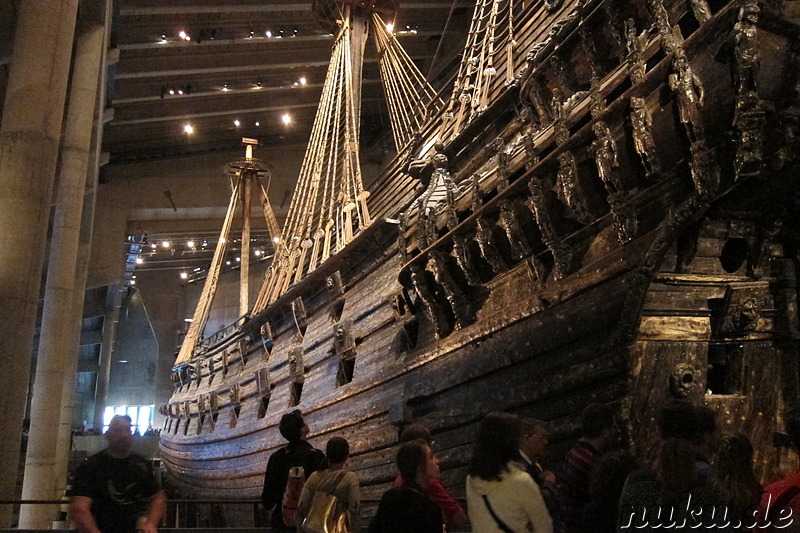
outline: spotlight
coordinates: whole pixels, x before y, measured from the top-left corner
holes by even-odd
[[[169,91],[168,91],[170,95],[174,95],[175,94],[175,90],[172,88],[170,88]]]
[[[187,246],[190,248],[194,248],[195,246],[195,242],[190,240],[191,241],[187,241]]]
[[[301,85],[305,86],[307,83],[307,79],[304,77],[302,77],[298,80],[300,84]]]
[[[188,278],[188,274],[185,272],[181,272],[180,274],[180,278],[184,280]]]
[[[256,127],[260,126],[260,122],[258,121],[256,121],[255,124]]]
[[[184,125],[184,132],[187,134],[192,134],[194,130],[192,125],[188,124]]]
[[[144,262],[143,258],[139,257],[137,257],[136,260],[136,264],[142,264]]]
[[[237,119],[233,121],[233,122],[235,126],[235,127],[239,127],[240,125],[240,121]]]
[[[287,125],[291,124],[292,120],[292,117],[288,114],[284,114],[282,117],[282,122],[286,125]]]
[[[265,33],[265,35],[267,38],[271,38],[273,35],[271,31],[269,30],[268,29]]]
[[[163,248],[168,248],[170,247],[170,243],[167,241],[162,241],[161,245],[162,245]]]
[[[391,33],[394,29],[394,24],[392,23],[387,23],[386,26],[386,30]]]
[[[228,91],[230,90],[227,83],[224,83],[221,89],[223,91]]]

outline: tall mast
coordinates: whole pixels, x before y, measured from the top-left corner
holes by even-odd
[[[265,204],[264,211],[268,228],[272,234],[275,224],[274,215],[269,207],[265,191],[261,184],[261,179],[270,175],[270,169],[263,161],[252,157],[252,146],[259,144],[256,139],[243,138],[243,142],[246,146],[245,158],[228,162],[226,172],[231,181],[232,193],[228,209],[209,270],[191,323],[179,351],[176,363],[182,363],[191,359],[202,340],[208,318],[216,292],[229,240],[234,217],[240,198],[242,202],[242,227],[240,259],[240,291],[239,316],[245,315],[250,311],[249,298],[249,276],[251,212],[252,197],[254,192],[260,196]]]

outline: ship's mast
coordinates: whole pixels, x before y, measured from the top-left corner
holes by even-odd
[[[241,211],[242,225],[240,259],[240,283],[239,316],[247,315],[250,311],[249,292],[249,270],[251,230],[251,207],[253,194],[258,194],[262,201],[267,227],[273,240],[277,235],[277,224],[261,180],[270,176],[270,170],[264,161],[253,157],[253,145],[257,145],[258,141],[254,139],[244,138],[242,142],[246,145],[245,158],[229,162],[226,167],[226,172],[231,181],[232,191],[228,209],[209,270],[194,315],[179,352],[176,363],[186,362],[193,357],[196,347],[203,335],[216,291],[230,237],[231,229],[240,198],[242,203]]]

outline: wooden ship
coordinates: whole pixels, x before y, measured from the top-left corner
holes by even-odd
[[[256,302],[242,305],[243,318],[216,335],[203,331],[216,277],[213,269],[173,371],[175,394],[160,410],[168,417],[161,435],[161,453],[172,483],[184,496],[235,499],[259,497],[267,458],[283,444],[276,423],[289,409],[303,410],[318,448],[335,435],[351,443],[350,468],[360,476],[364,500],[374,505],[395,476],[394,457],[402,425],[421,421],[433,431],[445,486],[463,496],[465,472],[477,424],[489,410],[501,409],[549,421],[553,467],[577,437],[581,410],[592,401],[615,405],[626,442],[640,457],[655,440],[655,411],[669,398],[685,398],[714,407],[724,430],[743,431],[754,440],[759,474],[766,479],[778,473],[782,455],[773,441],[786,412],[799,406],[797,285],[800,202],[800,12],[795,2],[742,0],[477,0],[460,70],[445,97],[432,90],[383,23],[397,7],[394,2],[328,1],[313,4],[318,16],[339,29],[320,107],[288,216]],[[358,161],[359,77],[367,35],[375,36],[398,155],[366,192]],[[267,168],[249,155],[229,168],[235,182],[256,184]]]

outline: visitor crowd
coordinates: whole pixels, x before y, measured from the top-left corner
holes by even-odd
[[[431,431],[418,423],[405,427],[395,459],[394,483],[383,494],[368,527],[369,533],[439,533],[466,531],[481,533],[622,533],[644,531],[800,532],[800,472],[762,488],[754,472],[754,450],[747,436],[740,433],[720,435],[714,410],[675,400],[663,406],[657,417],[659,440],[640,462],[620,445],[623,440],[611,407],[592,403],[583,410],[580,438],[566,455],[557,475],[541,466],[549,438],[547,423],[504,412],[491,412],[479,423],[466,472],[466,509],[444,487]],[[299,410],[283,415],[278,429],[288,443],[269,457],[262,496],[263,509],[270,511],[273,532],[350,533],[361,531],[362,502],[358,475],[346,468],[351,446],[342,436],[329,439],[324,453],[305,440],[310,430]],[[165,496],[157,487],[146,460],[132,452],[131,418],[116,415],[105,435],[108,447],[88,460],[77,471],[73,485],[72,511],[80,533],[154,532],[164,512]],[[785,420],[786,431],[795,448],[800,450],[800,418],[791,416]]]
[[[521,418],[506,412],[491,412],[479,424],[466,473],[466,509],[444,488],[431,432],[420,424],[411,424],[402,432],[396,458],[397,478],[383,495],[368,528],[369,533],[434,533],[465,531],[480,533],[619,533],[642,531],[800,531],[800,521],[793,518],[800,510],[800,473],[762,488],[754,472],[754,450],[747,436],[740,433],[720,435],[713,409],[675,400],[663,406],[657,417],[659,440],[640,462],[621,445],[621,432],[610,406],[596,403],[588,405],[582,414],[580,439],[567,453],[557,475],[540,465],[548,444],[548,427],[545,421]],[[350,446],[340,436],[329,440],[325,456],[305,440],[308,430],[301,413],[297,410],[283,417],[279,430],[290,443],[269,458],[262,502],[271,513],[274,532],[359,531],[361,506],[358,477],[345,468]],[[294,505],[288,495],[293,481],[290,472],[295,465],[302,466],[307,478]],[[787,431],[796,448],[800,449],[800,418],[786,420]]]

